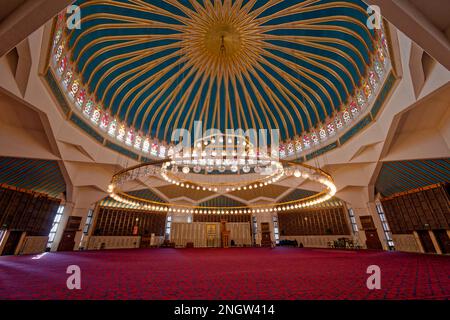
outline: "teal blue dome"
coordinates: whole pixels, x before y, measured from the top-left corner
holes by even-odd
[[[333,116],[355,95],[355,91],[366,77],[375,51],[376,32],[367,28],[367,6],[361,0],[339,1],[332,0],[310,1],[223,1],[219,0],[177,1],[82,1],[74,3],[80,6],[82,17],[80,29],[66,30],[65,37],[74,71],[91,96],[112,115],[139,131],[167,142],[175,128],[193,129],[194,121],[202,121],[205,129],[279,129],[282,140],[290,139],[314,128]]]

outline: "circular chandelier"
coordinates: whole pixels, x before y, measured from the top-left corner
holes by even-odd
[[[109,196],[119,202],[140,209],[186,213],[209,214],[245,214],[249,213],[285,211],[314,206],[330,199],[335,195],[336,189],[332,177],[321,169],[304,164],[278,159],[267,152],[256,149],[250,139],[238,135],[218,133],[196,140],[193,147],[179,148],[170,154],[168,159],[140,164],[123,170],[114,175],[108,189]],[[126,182],[149,177],[162,178],[167,182],[179,187],[196,190],[224,193],[262,188],[286,178],[298,179],[299,183],[306,179],[317,183],[323,187],[321,191],[313,195],[291,201],[247,206],[221,207],[209,207],[161,202],[147,199],[128,194],[121,189]]]

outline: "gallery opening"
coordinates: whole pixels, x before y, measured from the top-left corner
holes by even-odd
[[[450,290],[450,2],[438,0],[284,0],[0,0],[0,300],[405,300],[416,299],[449,300]]]

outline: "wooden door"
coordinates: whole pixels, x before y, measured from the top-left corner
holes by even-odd
[[[443,254],[449,254],[450,252],[450,239],[447,233],[447,230],[433,230],[433,232],[440,248]]]
[[[76,231],[64,231],[60,242],[58,247],[58,251],[73,251],[75,244],[75,239]]]
[[[262,236],[261,241],[261,246],[266,247],[268,247],[272,245],[271,235],[269,223],[261,223],[261,232]]]
[[[20,239],[22,235],[22,231],[11,231],[9,234],[5,244],[5,246],[3,250],[2,255],[14,255],[15,252],[20,241]]]
[[[78,216],[69,216],[68,219],[67,223],[60,242],[58,247],[58,251],[73,251],[75,244],[75,239],[76,233],[77,231],[81,231],[80,228],[81,220],[82,218]]]
[[[423,248],[426,253],[436,253],[436,251],[430,236],[428,230],[419,230],[421,231],[417,231],[419,238]]]
[[[373,221],[372,216],[361,216],[360,219],[362,227],[365,233],[366,239],[366,245],[367,249],[382,250],[383,248],[376,229],[375,225]]]

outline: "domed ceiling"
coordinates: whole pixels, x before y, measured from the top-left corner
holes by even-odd
[[[222,129],[279,129],[282,140],[295,137],[324,123],[352,99],[368,74],[376,49],[377,33],[367,28],[367,6],[360,0],[341,1],[329,0],[266,1],[224,0],[191,0],[141,1],[137,0],[83,1],[74,3],[80,6],[82,17],[80,29],[68,30],[62,36],[70,53],[69,60],[87,93],[112,116],[141,132],[168,142],[175,128],[192,128],[195,121],[201,120],[205,129],[213,128]]]

